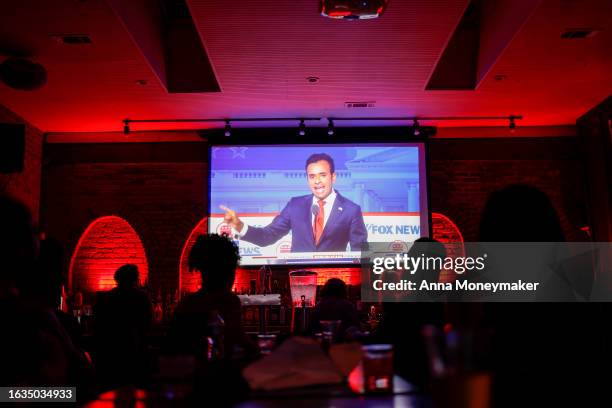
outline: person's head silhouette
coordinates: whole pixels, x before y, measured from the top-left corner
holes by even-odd
[[[431,283],[438,283],[441,270],[447,253],[445,246],[440,242],[438,240],[427,237],[421,237],[414,241],[415,242],[407,254],[411,257],[423,257],[427,260],[426,267],[416,271],[414,277],[417,277]]]
[[[114,278],[119,288],[133,288],[137,286],[139,278],[139,271],[137,266],[133,264],[126,264],[117,269],[114,275]]]
[[[520,184],[509,186],[490,195],[484,209],[480,225],[479,240],[483,242],[561,242],[565,241],[560,222],[552,203],[546,194],[534,187]]]
[[[345,282],[338,278],[329,278],[326,282],[321,290],[321,298],[329,298],[333,297],[343,299],[347,299],[347,286]]]
[[[234,283],[237,264],[240,259],[239,251],[235,243],[225,236],[215,234],[199,235],[191,250],[188,260],[190,270],[196,270],[200,271],[202,278],[202,285],[205,291],[229,291]]]
[[[54,308],[58,308],[60,301],[62,284],[66,283],[62,274],[64,252],[62,247],[58,240],[48,237],[40,241],[40,249],[34,274],[28,276],[20,282],[20,287],[26,295],[36,299],[45,305]]]
[[[30,213],[26,206],[11,197],[0,196],[0,257],[2,264],[2,271],[0,275],[0,295],[6,291],[15,291],[19,280],[30,279],[34,269],[39,247],[38,241],[35,233]]]

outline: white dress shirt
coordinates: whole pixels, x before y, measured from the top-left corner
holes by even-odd
[[[323,200],[325,202],[324,207],[324,229],[330,215],[333,208],[334,203],[337,196],[337,193],[332,188],[332,191],[328,197]],[[319,199],[313,195],[312,200],[313,205],[318,206]],[[314,226],[315,216],[311,213],[311,225]]]

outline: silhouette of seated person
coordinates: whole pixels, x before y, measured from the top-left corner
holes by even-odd
[[[314,333],[321,332],[323,328],[320,323],[322,321],[340,321],[340,326],[335,336],[338,341],[350,340],[359,337],[360,331],[360,323],[358,313],[354,304],[347,299],[347,285],[341,279],[335,278],[330,278],[323,286],[320,293],[321,300],[316,305],[311,314],[309,333]]]
[[[584,403],[591,392],[578,391],[587,389],[586,385],[593,380],[591,366],[605,355],[597,329],[605,326],[604,321],[597,322],[598,304],[549,302],[545,303],[484,303],[483,327],[493,333],[491,362],[495,380],[493,397],[495,406],[515,406],[525,404],[524,395],[532,395],[530,401],[552,404],[556,401],[567,404],[573,397]],[[480,225],[479,240],[483,242],[561,242],[565,240],[561,224],[552,203],[545,193],[529,185],[512,185],[491,194],[485,206]]]
[[[152,320],[152,307],[148,295],[138,287],[139,273],[137,266],[132,264],[126,264],[117,269],[114,275],[117,286],[108,292],[101,292],[94,310],[95,363],[99,374],[100,383],[103,388],[114,387],[126,384],[139,384],[146,380],[147,370],[147,336]]]
[[[20,290],[24,297],[29,301],[52,310],[63,327],[69,335],[74,345],[80,348],[82,341],[82,329],[77,319],[73,314],[60,310],[60,304],[62,292],[62,286],[65,282],[62,274],[63,262],[63,250],[61,245],[58,241],[51,238],[45,238],[40,241],[40,246],[39,253],[33,275],[23,277],[19,283]]]
[[[0,275],[0,324],[2,328],[0,339],[0,383],[4,386],[79,386],[78,399],[83,400],[92,396],[93,384],[93,369],[82,352],[76,348],[49,306],[31,296],[31,289],[25,282],[33,282],[38,275],[37,264],[39,245],[29,211],[23,204],[9,197],[0,196],[0,257],[2,264]]]
[[[396,372],[417,386],[422,387],[426,386],[430,377],[426,348],[422,335],[422,328],[427,325],[433,325],[442,330],[445,318],[445,298],[434,291],[422,293],[416,292],[399,293],[395,301],[383,302],[383,318],[374,336],[377,341],[394,344],[394,364]],[[415,282],[418,288],[423,280],[430,283],[439,282],[440,267],[446,255],[446,249],[439,241],[426,237],[421,237],[415,241],[408,253],[409,257],[418,258],[422,256],[440,260],[442,262],[431,262],[431,269],[419,270],[409,276],[409,272],[402,274],[401,278]]]
[[[188,259],[189,269],[200,271],[202,287],[196,292],[184,296],[176,308],[172,322],[169,330],[167,347],[169,352],[191,354],[204,358],[208,337],[216,337],[217,347],[222,347],[223,351],[222,359],[232,359],[237,348],[243,348],[247,353],[253,351],[253,345],[246,339],[241,322],[241,306],[240,299],[231,291],[236,275],[236,268],[240,257],[237,246],[227,237],[215,234],[199,235],[191,250]],[[219,333],[212,333],[211,323],[218,321],[219,317],[223,320],[222,332],[223,341],[219,340]]]

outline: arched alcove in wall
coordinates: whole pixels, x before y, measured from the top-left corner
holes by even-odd
[[[148,264],[144,248],[139,236],[132,226],[123,218],[111,215],[98,218],[87,227],[81,236],[72,255],[69,270],[69,290],[76,292],[91,293],[115,287],[114,272],[121,266],[128,263],[137,265],[140,272],[140,283],[144,283],[148,277]]]
[[[464,243],[463,235],[455,223],[447,216],[441,213],[432,213],[432,237],[441,242],[447,244],[446,249],[450,252],[446,255],[453,258],[458,257],[465,256],[463,243]],[[440,282],[447,282],[456,280],[456,275],[453,270],[443,269],[440,273]],[[456,244],[457,245],[447,245],[451,243]]]
[[[198,236],[207,233],[208,225],[208,218],[201,219],[198,223],[192,230],[187,239],[182,250],[179,263],[179,287],[181,293],[189,292],[193,292],[199,289],[201,285],[201,281],[200,274],[196,271],[190,271],[188,264],[188,256]]]
[[[443,214],[434,212],[432,215],[432,224],[433,238],[441,242],[464,242],[463,236],[461,232],[457,226],[450,218]]]

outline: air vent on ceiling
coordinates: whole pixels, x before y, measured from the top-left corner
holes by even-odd
[[[376,103],[375,101],[358,101],[354,102],[345,102],[345,108],[374,108]]]
[[[92,42],[90,37],[87,35],[64,35],[60,37],[62,38],[61,39],[64,44],[70,45],[85,44],[89,44]]]
[[[565,31],[561,34],[561,38],[566,39],[583,39],[592,37],[596,35],[600,30],[585,28],[581,28],[579,29],[569,29]]]

